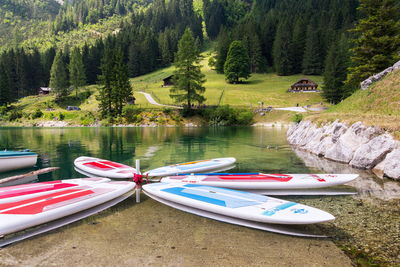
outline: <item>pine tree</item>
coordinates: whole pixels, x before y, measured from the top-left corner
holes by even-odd
[[[319,37],[319,30],[318,32],[315,22],[311,22],[307,29],[307,39],[303,58],[302,69],[303,74],[314,75],[320,75],[323,71],[323,64],[324,64],[323,60],[322,49]]]
[[[112,48],[108,45],[106,45],[104,50],[104,54],[101,60],[101,75],[99,75],[99,81],[101,85],[98,98],[99,104],[99,108],[101,113],[101,117],[104,118],[108,116],[112,116],[114,112],[112,105],[112,85],[114,77],[114,63],[113,52]]]
[[[342,35],[341,39],[334,42],[331,46],[328,52],[325,64],[325,70],[323,74],[324,83],[323,88],[322,94],[324,98],[330,102],[335,104],[339,102],[345,98],[346,92],[344,86],[344,82],[346,78],[347,72],[347,68],[349,64],[349,46],[348,41],[345,35]]]
[[[246,49],[241,41],[233,41],[230,46],[227,57],[224,67],[224,72],[226,80],[230,83],[239,83],[241,78],[248,79],[250,76],[250,59],[248,53]]]
[[[292,70],[293,74],[300,73],[301,73],[302,69],[303,56],[305,47],[306,39],[306,26],[305,19],[302,17],[297,19],[294,25],[292,39],[292,54],[293,68]]]
[[[177,52],[174,65],[175,65],[176,69],[173,74],[174,85],[170,90],[170,97],[174,99],[178,103],[186,103],[189,110],[191,108],[195,101],[200,104],[204,102],[206,98],[202,95],[206,89],[202,85],[205,81],[205,75],[201,73],[201,68],[199,64],[201,59],[200,53],[193,36],[191,30],[187,28],[179,42],[178,47],[178,52]]]
[[[291,40],[292,40],[291,29],[289,22],[285,20],[280,23],[277,29],[275,40],[273,46],[273,52],[274,68],[278,75],[289,75],[293,73],[293,61],[291,49],[292,49],[292,45]]]
[[[361,0],[359,10],[364,16],[358,22],[353,31],[356,35],[356,39],[353,40],[355,46],[351,49],[352,53],[351,60],[352,61],[346,81],[346,85],[354,91],[359,88],[359,83],[370,76],[379,72],[390,66],[400,58],[400,5],[394,0]]]
[[[77,47],[72,50],[71,55],[71,60],[69,66],[69,70],[70,82],[73,87],[74,87],[76,95],[77,98],[78,96],[78,88],[85,85],[86,83],[86,79],[85,70],[83,62],[81,53]]]
[[[231,39],[227,30],[228,29],[222,28],[219,35],[218,40],[217,47],[216,64],[215,68],[218,73],[224,73],[224,66],[231,41]]]
[[[59,98],[67,95],[68,93],[68,80],[65,63],[64,64],[63,57],[63,53],[59,50],[56,54],[56,55],[53,62],[50,73],[50,83],[49,85],[55,93],[57,98]]]
[[[123,54],[121,49],[117,49],[114,55],[114,68],[113,66],[114,73],[114,77],[112,83],[112,102],[115,115],[119,116],[122,115],[122,111],[129,98],[132,94],[132,89],[129,80],[128,71],[128,67],[123,61]]]
[[[0,105],[6,105],[10,103],[11,101],[11,94],[10,90],[11,90],[9,81],[9,77],[6,71],[6,67],[0,62]]]

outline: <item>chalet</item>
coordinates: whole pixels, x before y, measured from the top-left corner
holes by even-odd
[[[163,83],[162,87],[165,87],[174,85],[173,80],[173,75],[171,75],[163,79]]]
[[[40,87],[39,90],[39,95],[47,95],[51,92],[52,88],[44,87]]]
[[[311,80],[306,78],[303,78],[301,79],[292,85],[291,84],[291,88],[288,89],[288,92],[316,92],[320,91],[316,88],[318,88],[318,84],[317,84]]]

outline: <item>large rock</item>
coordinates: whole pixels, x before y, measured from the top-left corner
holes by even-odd
[[[345,133],[341,135],[336,143],[326,151],[325,156],[327,158],[339,162],[345,163],[349,163],[352,159],[356,150],[363,144],[367,143],[371,139],[381,131],[377,128],[373,127],[368,127],[364,126],[361,122],[357,122],[352,125]]]
[[[395,179],[400,179],[400,149],[395,149],[387,155],[384,161],[384,166],[383,171],[384,169],[384,174],[389,177]]]
[[[400,69],[400,61],[399,61],[393,65],[394,66],[389,67],[381,72],[377,74],[371,76],[362,82],[360,84],[361,90],[365,90],[369,88],[373,83],[378,81],[385,77],[388,74],[398,69]]]
[[[384,159],[387,154],[393,150],[397,146],[397,142],[388,134],[385,134],[377,136],[368,142],[362,145],[355,151],[353,159],[350,161],[350,165],[357,168],[366,169],[370,169],[372,168]]]
[[[340,121],[336,121],[330,125],[327,126],[323,132],[319,144],[317,141],[317,145],[309,151],[320,156],[325,156],[326,152],[332,147],[336,144],[341,135],[347,131],[347,127],[345,124],[338,122]]]

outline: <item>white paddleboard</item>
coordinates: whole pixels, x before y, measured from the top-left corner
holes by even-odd
[[[310,224],[331,221],[335,219],[332,215],[324,211],[315,208],[300,204],[256,194],[240,191],[215,187],[192,184],[166,183],[155,183],[153,184],[147,184],[142,187],[144,191],[152,195],[175,203],[210,212],[240,219],[275,224]]]
[[[92,176],[98,176],[119,179],[126,179],[133,178],[133,175],[138,171],[134,168],[126,165],[111,161],[92,157],[81,156],[75,159],[74,163],[75,167]]]
[[[63,190],[85,185],[88,185],[105,182],[109,182],[111,180],[107,178],[100,178],[94,177],[92,178],[83,178],[64,180],[60,180],[27,184],[20,185],[14,186],[0,187],[0,203],[14,202],[43,195],[50,193],[58,192]]]
[[[288,225],[268,224],[256,222],[235,218],[214,213],[203,210],[197,209],[166,200],[155,196],[145,191],[143,192],[153,199],[161,203],[174,208],[190,213],[215,220],[247,227],[267,231],[282,234],[294,236],[307,237],[312,237],[325,238],[328,236],[312,234],[293,229]]]
[[[82,186],[43,195],[19,201],[4,203],[0,204],[0,236],[15,232],[71,215],[101,204],[116,198],[130,191],[135,187],[135,182],[119,181],[117,182],[108,182]]]
[[[245,190],[258,190],[281,189],[301,189],[320,188],[345,184],[357,178],[359,174],[274,174],[252,173],[241,173],[235,174],[225,173],[215,174],[202,174],[184,175],[165,177],[161,179],[161,182],[174,183],[187,183],[236,189]]]
[[[144,174],[149,176],[156,177],[173,175],[185,173],[193,173],[209,171],[218,170],[225,168],[232,165],[236,162],[236,159],[232,157],[226,158],[218,158],[206,160],[201,160],[171,165],[158,168],[145,172]]]

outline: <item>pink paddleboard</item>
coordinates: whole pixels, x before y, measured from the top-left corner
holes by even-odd
[[[112,178],[119,179],[126,179],[133,178],[133,175],[137,172],[135,168],[126,165],[111,161],[92,157],[81,156],[74,160],[74,164],[76,168],[83,171],[83,173],[91,174],[97,176]]]

